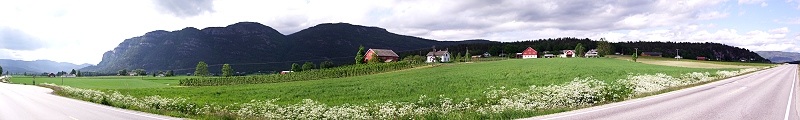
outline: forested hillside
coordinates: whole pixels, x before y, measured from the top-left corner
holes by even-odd
[[[631,55],[635,52],[635,48],[638,48],[638,52],[659,52],[663,53],[663,57],[675,57],[677,48],[682,57],[688,59],[694,59],[699,56],[703,56],[712,60],[727,61],[739,61],[743,60],[751,62],[768,62],[770,61],[760,56],[754,52],[746,49],[717,43],[694,43],[682,42],[678,43],[674,42],[650,42],[640,41],[638,42],[627,42],[611,43],[615,53],[619,53],[627,55]],[[473,44],[464,44],[452,46],[447,46],[437,47],[437,49],[449,49],[452,54],[457,55],[464,55],[468,48],[470,55],[476,55],[488,52],[493,55],[498,55],[501,53],[505,53],[509,55],[513,55],[521,52],[529,46],[540,52],[546,51],[550,51],[555,54],[561,50],[573,50],[579,42],[587,50],[597,48],[597,40],[573,38],[551,38],[549,39],[543,39],[512,42],[493,43]],[[428,48],[422,50],[399,53],[401,56],[416,55],[423,55],[433,49]]]

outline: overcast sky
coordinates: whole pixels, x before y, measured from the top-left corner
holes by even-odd
[[[104,52],[111,50],[125,39],[142,35],[149,31],[160,30],[174,31],[187,27],[203,28],[224,26],[243,21],[259,22],[272,27],[284,34],[290,34],[321,23],[336,23],[341,22],[385,28],[391,32],[432,39],[452,41],[470,39],[485,39],[497,41],[514,41],[544,38],[569,37],[598,39],[603,38],[613,42],[628,41],[718,42],[755,51],[777,51],[800,52],[800,0],[610,0],[403,0],[365,0],[361,1],[301,0],[133,0],[0,0],[0,59],[33,60],[42,59],[79,64],[98,64]]]

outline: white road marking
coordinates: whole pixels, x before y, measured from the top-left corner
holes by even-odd
[[[729,95],[730,95],[738,91],[746,88],[747,87],[740,87],[740,88],[733,91],[728,94]]]
[[[74,120],[78,120],[78,119],[71,116],[67,116],[70,118]]]
[[[795,83],[797,79],[797,74],[792,73],[795,75],[795,76],[793,80],[792,79],[792,84],[791,84],[792,86],[790,92],[785,113],[784,120],[788,120],[789,118],[789,114],[791,106],[794,90],[795,86],[796,86]],[[795,70],[797,70],[796,68]]]

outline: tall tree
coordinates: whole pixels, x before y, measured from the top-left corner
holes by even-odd
[[[302,71],[302,70],[299,64],[295,63],[294,62],[291,66],[291,71],[298,72]]]
[[[311,62],[307,62],[303,64],[302,69],[304,71],[310,70],[315,68],[317,66],[313,63]]]
[[[165,76],[174,76],[174,74],[172,70],[171,70],[167,71],[167,72]]]
[[[78,77],[82,77],[83,75],[80,70],[78,70],[75,75]]]
[[[206,76],[210,75],[209,71],[208,70],[208,66],[205,62],[201,61],[197,64],[196,68],[195,73],[194,71],[195,76]]]
[[[586,52],[585,49],[581,43],[577,43],[576,48],[575,46],[575,50],[577,54],[576,56],[580,57],[584,56],[585,52]]]
[[[472,59],[470,53],[469,52],[465,52],[464,58],[464,62],[467,62],[471,60]]]
[[[609,55],[613,53],[613,48],[610,43],[603,38],[601,38],[597,43],[598,54],[600,57],[604,57],[605,55]]]
[[[378,63],[382,62],[381,58],[377,56],[377,53],[373,53],[372,55],[371,53],[371,59],[368,60],[368,63],[371,64]]]
[[[0,67],[0,75],[4,75],[2,73],[3,70],[1,65]],[[7,70],[5,74],[8,74],[8,72]]]
[[[118,74],[122,76],[127,76],[128,75],[126,70],[124,69],[120,70],[119,69]]]
[[[73,68],[69,74],[73,75],[77,74],[76,70],[74,69]]]
[[[136,76],[145,75],[146,75],[146,71],[145,70],[140,68],[141,69],[137,69],[133,71],[138,75]]]
[[[334,63],[330,61],[325,61],[321,63],[320,64],[320,69],[331,68],[334,66]]]
[[[356,56],[355,58],[356,64],[363,64],[364,62],[365,54],[364,47],[362,46],[360,46]]]
[[[223,72],[222,76],[224,77],[228,77],[232,76],[234,70],[233,70],[229,64],[224,64],[222,68],[222,72]]]

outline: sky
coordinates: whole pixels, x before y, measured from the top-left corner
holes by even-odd
[[[174,31],[187,27],[203,28],[208,27],[221,27],[243,21],[258,22],[274,28],[287,35],[321,23],[347,23],[384,28],[391,32],[436,40],[453,41],[472,39],[484,39],[496,41],[514,41],[564,37],[599,39],[604,38],[610,42],[631,41],[716,42],[757,51],[773,51],[800,52],[800,0],[336,0],[135,0],[120,1],[98,0],[0,0],[0,59],[29,60],[48,60],[78,64],[96,64],[101,61],[103,53],[112,49],[126,39],[143,35],[148,32],[156,30]]]

